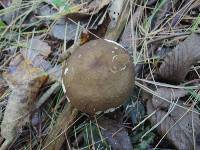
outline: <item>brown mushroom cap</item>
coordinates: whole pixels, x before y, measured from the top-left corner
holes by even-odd
[[[134,71],[133,64],[131,58],[128,54],[122,47],[117,45],[117,44],[100,39],[89,42],[79,47],[70,57],[67,62],[63,75],[63,82],[69,99],[73,106],[81,111],[86,113],[93,114],[99,111],[105,111],[108,109],[117,107],[121,105],[128,97],[131,93],[133,89],[134,79]]]

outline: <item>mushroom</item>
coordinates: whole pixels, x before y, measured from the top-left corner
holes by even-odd
[[[118,107],[123,104],[126,99],[130,96],[133,90],[134,80],[134,69],[131,57],[125,50],[125,49],[118,44],[107,40],[97,39],[99,40],[92,40],[76,49],[69,58],[66,62],[65,66],[63,70],[63,85],[65,89],[68,99],[74,107],[85,113],[94,114],[98,112],[105,111]]]

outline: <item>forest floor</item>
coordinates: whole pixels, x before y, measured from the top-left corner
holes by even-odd
[[[200,29],[200,0],[100,0],[0,0],[0,117],[0,150],[9,149],[17,150],[26,149],[40,150],[78,149],[85,150],[89,149],[140,150],[155,149],[164,150],[180,149],[178,150],[200,149],[200,93]],[[133,91],[129,98],[125,98],[123,105],[110,112],[93,115],[77,110],[68,100],[67,92],[63,91],[62,80],[64,76],[63,71],[66,62],[73,54],[76,49],[92,40],[105,39],[114,41],[125,49],[131,58],[134,69]]]

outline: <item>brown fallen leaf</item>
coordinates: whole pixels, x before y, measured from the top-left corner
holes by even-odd
[[[26,43],[28,44],[25,44],[27,48],[21,49],[21,52],[24,58],[30,61],[31,63],[34,67],[38,67],[45,71],[46,71],[53,67],[51,66],[50,62],[49,62],[44,59],[48,57],[48,56],[51,52],[51,47],[45,42],[39,39],[35,38],[31,39]]]
[[[49,44],[37,38],[32,38],[34,39],[30,39],[27,44],[27,47],[33,51],[28,51],[28,57],[30,59],[29,57],[31,57],[31,53],[35,52],[36,53],[37,53],[41,55],[45,58],[49,57],[48,56],[51,52],[51,47],[48,45]]]
[[[155,114],[151,116],[150,121],[161,135],[166,137],[177,149],[184,150],[192,150],[196,141],[192,141],[200,132],[199,133],[200,124],[200,119],[198,114],[191,112],[193,111],[188,111],[184,109],[162,100],[163,99],[156,97],[158,96],[153,96],[153,100],[148,100],[146,105],[147,109],[147,113],[150,115],[151,114],[156,110],[157,110]],[[158,95],[172,102],[176,103],[178,99],[178,98],[182,97],[186,95],[186,93],[184,90],[180,89],[161,88],[157,90]],[[181,104],[181,101],[177,103]],[[194,107],[193,110],[195,110]]]
[[[5,149],[9,148],[8,147],[17,137],[18,136],[22,126],[28,121],[28,115],[32,108],[36,102],[36,99],[39,91],[43,84],[47,81],[48,75],[44,73],[41,69],[32,66],[32,65],[29,60],[24,59],[22,55],[17,55],[11,62],[8,71],[3,74],[5,75],[3,75],[12,91],[11,95],[9,97],[8,103],[6,107],[6,109],[4,113],[4,117],[1,126],[1,134],[4,139],[5,137],[5,140],[2,146],[1,145],[1,150]]]
[[[131,150],[133,149],[132,146],[130,139],[126,130],[118,121],[104,117],[101,117],[98,121],[99,126],[102,128],[102,134],[106,139],[111,146],[113,150]]]
[[[98,26],[102,24],[106,17],[105,16],[107,15],[100,15],[97,13],[110,3],[111,0],[95,0],[90,2],[89,1],[88,5],[83,5],[83,6],[80,11],[69,13],[65,15],[65,17],[58,19],[51,29],[50,35],[54,37],[55,38],[62,40],[68,40],[66,41],[73,40],[75,39],[77,27],[78,21],[82,27],[86,27],[88,31],[89,30],[95,30],[99,27]]]
[[[67,40],[73,40],[75,38],[76,28],[77,30],[77,25],[71,22],[67,21],[63,19],[59,19],[61,20],[58,20],[52,28],[50,35],[54,37],[55,38],[62,40],[66,39]],[[66,35],[65,33],[66,31]],[[69,36],[66,36],[67,35]]]
[[[179,89],[165,88],[158,88],[157,91],[158,95],[165,98],[166,99],[170,101],[167,102],[156,96],[153,96],[152,100],[152,104],[154,108],[164,108],[169,107],[170,103],[168,102],[171,102],[172,102],[178,98],[183,97],[188,93],[183,89]]]
[[[55,38],[62,40],[68,40],[66,41],[73,40],[74,40],[76,35],[77,26],[77,22],[80,22],[80,24],[82,27],[86,27],[87,24],[90,17],[91,16],[87,15],[79,13],[77,13],[67,14],[66,18],[62,18],[56,21],[56,22],[52,28],[50,34],[52,36]]]
[[[184,80],[192,64],[196,63],[199,59],[200,61],[200,35],[196,33],[193,33],[184,41],[180,43],[177,47],[172,50],[164,60],[159,69],[159,74],[160,78],[166,82],[177,84],[178,84]]]

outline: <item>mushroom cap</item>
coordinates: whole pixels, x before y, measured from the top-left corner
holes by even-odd
[[[130,55],[120,46],[114,43],[99,39],[97,40],[93,40],[81,46],[77,49],[75,51],[66,62],[66,66],[63,71],[63,82],[68,98],[73,106],[81,111],[86,113],[93,114],[100,111],[105,111],[111,108],[115,108],[120,106],[129,97],[132,92],[134,83],[134,67]]]

